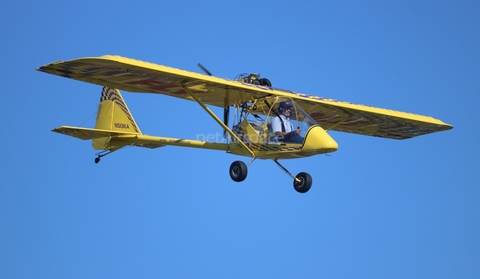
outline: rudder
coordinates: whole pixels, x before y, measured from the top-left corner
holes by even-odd
[[[121,132],[142,134],[127,106],[121,94],[118,89],[112,88],[104,87],[102,91],[96,119],[95,129],[104,130],[108,130],[117,132]],[[106,149],[110,144],[110,137],[103,138],[98,138],[92,141],[93,148],[98,149]]]

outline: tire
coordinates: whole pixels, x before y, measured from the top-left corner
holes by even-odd
[[[245,180],[246,177],[248,172],[248,169],[245,163],[241,161],[236,161],[231,164],[229,172],[230,173],[230,177],[236,182],[240,182],[244,180]]]
[[[312,183],[312,179],[310,175],[308,173],[302,172],[296,176],[296,178],[302,180],[299,182],[296,181],[298,180],[294,180],[294,188],[297,192],[301,193],[305,193],[309,191],[311,187]]]

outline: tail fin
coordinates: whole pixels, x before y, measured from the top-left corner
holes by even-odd
[[[60,126],[51,131],[85,140],[92,140],[92,145],[94,149],[108,151],[108,153],[103,153],[96,158],[95,162],[98,163],[101,157],[120,149],[127,145],[131,145],[139,147],[154,148],[162,147],[165,145],[151,142],[145,144],[135,142],[138,136],[142,134],[120,93],[117,89],[104,87],[101,96],[97,114],[95,128],[87,128],[68,126]],[[119,138],[123,136],[133,136],[133,138]]]
[[[100,102],[97,114],[95,129],[110,130],[120,132],[128,132],[141,134],[140,130],[121,95],[118,89],[104,87],[101,95]]]
[[[122,133],[129,133],[142,134],[127,106],[119,90],[113,88],[103,87],[98,110],[95,127],[96,130],[104,130]],[[98,150],[113,149],[122,148],[117,146],[111,142],[111,136],[107,136],[105,137],[100,137],[92,140],[92,147]]]

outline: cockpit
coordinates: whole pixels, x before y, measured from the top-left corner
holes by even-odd
[[[303,140],[310,127],[317,124],[299,105],[290,98],[286,97],[266,97],[251,103],[242,105],[237,111],[235,115],[233,131],[244,143],[265,144],[279,144],[283,143],[296,144],[303,144]],[[295,141],[291,140],[287,133],[295,133]]]

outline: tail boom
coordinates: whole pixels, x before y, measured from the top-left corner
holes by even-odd
[[[229,145],[225,143],[206,142],[204,141],[175,138],[154,136],[133,133],[119,132],[108,130],[95,129],[67,126],[62,126],[52,130],[52,131],[84,140],[90,140],[97,142],[105,141],[109,144],[101,146],[103,147],[98,150],[108,150],[112,151],[128,145],[132,146],[148,148],[155,148],[162,147],[167,145],[197,148],[226,151]]]

